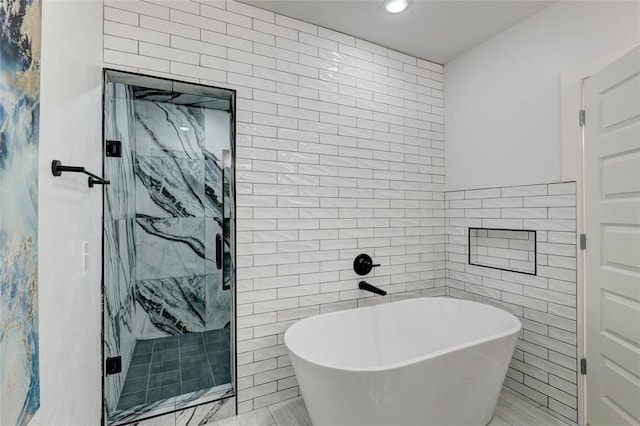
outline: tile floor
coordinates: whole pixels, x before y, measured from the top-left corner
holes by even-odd
[[[118,403],[117,411],[126,410],[136,406],[231,382],[230,367],[230,343],[229,328],[225,329],[179,335],[149,340],[138,340],[135,345],[132,358]]]
[[[266,407],[252,412],[207,424],[207,426],[308,426],[312,425],[302,398],[295,398]],[[523,426],[570,426],[575,424],[561,420],[540,408],[525,401],[509,391],[503,390],[495,410],[493,418],[489,426],[504,426],[508,425]]]

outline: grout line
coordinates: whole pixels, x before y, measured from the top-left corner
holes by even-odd
[[[152,373],[153,355],[154,355],[156,342],[158,340],[157,338],[152,340],[152,341],[149,364],[149,370],[147,376],[147,384],[145,388],[145,404],[147,404],[148,393],[149,389],[150,378]]]
[[[213,383],[213,387],[215,387],[216,383],[214,375],[211,366],[210,358],[208,353],[204,336],[204,332],[203,331],[202,338],[204,347],[204,351],[207,365]]]
[[[179,377],[180,391],[180,395],[184,394],[183,393],[183,389],[182,370],[182,365],[181,346],[181,337],[179,336],[177,340],[178,340],[178,350],[177,348],[178,354],[178,367]]]

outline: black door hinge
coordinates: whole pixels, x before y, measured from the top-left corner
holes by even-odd
[[[587,246],[587,238],[586,234],[580,234],[579,239],[579,246],[580,250],[586,250]]]
[[[586,358],[581,358],[580,363],[580,372],[582,375],[586,375],[587,373],[587,362]]]
[[[111,375],[121,373],[122,369],[122,363],[121,356],[117,356],[115,357],[110,357],[106,359],[106,361],[105,365],[106,375]]]
[[[107,157],[121,157],[122,155],[122,145],[121,141],[113,140],[106,140],[105,149],[105,153]]]
[[[582,108],[579,112],[579,124],[580,126],[584,126],[586,122],[586,111],[583,109]]]

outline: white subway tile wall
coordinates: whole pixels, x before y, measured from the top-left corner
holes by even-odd
[[[107,0],[104,4],[104,64],[108,67],[237,90],[237,249],[238,405],[240,413],[258,409],[300,394],[283,342],[284,331],[296,320],[316,314],[405,298],[445,294],[445,258],[443,98],[443,66],[395,52],[353,37],[233,1],[128,1]],[[353,258],[364,251],[382,265],[366,280],[390,293],[383,298],[357,289],[359,278],[352,269]],[[531,389],[556,385],[545,377],[531,376]],[[562,232],[568,219],[548,216]],[[534,201],[536,209],[551,197],[545,194]],[[550,362],[546,355],[539,360]]]
[[[445,192],[446,222],[447,291],[450,296],[478,301],[505,309],[518,317],[522,323],[522,329],[505,383],[506,387],[566,418],[577,422],[577,328],[576,265],[576,187],[574,182],[554,184],[510,187]],[[468,264],[468,227],[537,230],[537,276],[486,268]]]

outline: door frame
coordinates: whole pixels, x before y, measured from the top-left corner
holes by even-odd
[[[579,248],[579,235],[585,232],[584,212],[585,192],[583,170],[584,172],[584,145],[585,141],[584,128],[579,125],[579,111],[584,108],[584,81],[589,77],[629,52],[640,44],[636,44],[591,60],[573,67],[561,73],[561,103],[560,107],[561,123],[562,181],[576,181],[576,190],[577,238],[576,242],[577,254],[577,339],[577,360],[584,359],[586,352],[585,326],[586,322],[585,301],[585,284],[586,280],[585,267],[585,252]],[[578,424],[583,425],[587,424],[586,413],[587,378],[578,371],[577,377],[578,393]]]
[[[237,90],[222,84],[216,86],[154,75],[153,73],[133,72],[125,67],[110,67],[104,66],[100,69],[102,74],[101,85],[101,134],[102,176],[106,176],[106,155],[104,142],[106,137],[105,122],[105,116],[106,84],[111,81],[109,73],[172,83],[178,83],[193,87],[198,87],[205,91],[211,89],[221,90],[230,93],[230,115],[232,122],[230,129],[230,160],[232,177],[230,191],[230,197],[232,201],[230,222],[233,230],[237,230],[236,222],[237,218],[237,193],[236,189],[237,179],[236,175],[237,129]],[[101,262],[100,303],[101,327],[100,331],[101,393],[101,426],[109,424],[109,416],[106,399],[105,342],[105,305],[106,301],[104,221],[106,209],[106,189],[102,186],[101,244],[100,255]],[[230,343],[231,361],[231,383],[233,395],[226,395],[214,401],[221,401],[233,398],[233,416],[238,414],[237,382],[238,359],[236,334],[237,316],[237,254],[235,232],[232,239],[230,236],[230,249],[232,257],[231,267],[233,271],[231,286],[231,326],[232,338]],[[176,413],[181,410],[174,409],[166,412],[154,413],[146,412],[130,420],[136,422],[162,417]],[[203,398],[198,398],[180,409],[184,410],[194,408],[214,400],[202,401]],[[222,189],[222,198],[224,198],[224,189]],[[183,93],[179,90],[174,92]],[[222,214],[224,220],[224,210]]]

